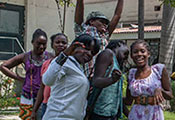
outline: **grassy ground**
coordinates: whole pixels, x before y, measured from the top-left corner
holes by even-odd
[[[19,108],[14,109],[2,110],[0,110],[0,115],[9,116],[10,115],[14,115],[18,116],[19,112]],[[175,112],[164,111],[164,114],[165,120],[175,120]],[[127,119],[124,115],[124,118],[120,120],[127,120]]]
[[[175,112],[164,111],[164,114],[165,120],[175,120]]]

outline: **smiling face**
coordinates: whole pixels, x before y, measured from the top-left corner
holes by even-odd
[[[147,48],[145,44],[141,43],[137,43],[139,44],[135,44],[132,48],[131,53],[131,57],[136,65],[139,67],[143,67],[147,65],[148,65],[148,58],[150,57],[150,53]]]
[[[54,38],[53,42],[52,47],[54,50],[56,55],[59,55],[59,53],[66,49],[68,44],[68,42],[67,38],[63,35],[58,35]]]
[[[85,48],[80,47],[76,48],[74,56],[79,63],[82,64],[86,63],[90,61],[94,55],[94,51],[95,53],[94,48],[95,44],[93,40],[90,45],[86,46],[85,47]]]
[[[32,43],[33,45],[33,51],[38,55],[42,55],[45,50],[47,46],[47,38],[44,36],[39,36],[39,37],[34,39]]]
[[[93,19],[95,20],[90,20],[90,25],[91,25],[97,28],[97,31],[101,33],[105,33],[107,30],[107,25],[105,20],[103,19]]]

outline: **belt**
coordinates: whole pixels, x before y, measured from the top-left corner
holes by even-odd
[[[134,104],[148,105],[157,105],[155,100],[153,96],[137,96],[139,97],[135,97],[134,100],[135,100]]]

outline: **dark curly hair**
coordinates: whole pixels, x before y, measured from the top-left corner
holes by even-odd
[[[44,33],[44,31],[40,29],[36,29],[34,33],[33,32],[32,41],[31,40],[32,44],[35,40],[41,36],[44,36],[47,40],[47,35],[45,31]]]
[[[96,40],[98,39],[96,39],[90,35],[88,34],[81,34],[80,36],[76,37],[74,41],[72,43],[76,42],[80,42],[84,44],[86,46],[90,46],[90,45],[93,40],[95,44],[94,48],[94,52],[93,55],[97,54],[98,53],[100,49],[100,45],[98,41]]]
[[[111,49],[111,50],[121,46],[122,45],[126,46],[126,43],[124,41],[120,40],[111,40],[107,46],[106,45],[106,49],[109,48],[107,49]]]
[[[54,38],[55,40],[56,36],[64,36],[68,42],[68,38],[65,34],[61,33],[56,33],[58,34],[55,34],[50,37],[51,41],[51,46],[53,49]]]
[[[150,53],[150,47],[148,43],[144,40],[138,39],[140,40],[137,40],[131,44],[130,49],[132,54],[133,47],[138,44],[143,44]]]

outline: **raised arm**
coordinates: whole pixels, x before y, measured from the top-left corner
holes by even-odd
[[[115,10],[114,15],[112,19],[109,24],[108,28],[109,34],[109,38],[115,29],[120,19],[123,8],[123,1],[125,0],[118,0],[118,2]]]
[[[68,57],[69,56],[75,54],[75,49],[79,47],[84,47],[84,45],[83,44],[78,42],[75,42],[73,43],[66,49],[61,53],[53,60],[52,61],[47,70],[43,75],[43,79],[42,77],[43,83],[45,85],[50,86],[54,85],[55,81],[56,81],[62,78],[62,75],[63,77],[66,73],[65,74],[65,69],[63,65],[66,61]]]
[[[12,68],[24,62],[25,54],[21,54],[19,55],[14,57],[6,61],[2,64],[1,64],[0,68],[1,72],[5,74],[5,75],[21,82],[24,82],[24,78],[23,78],[19,76],[15,73],[10,70]]]
[[[81,25],[83,23],[84,11],[84,0],[77,0],[75,12],[75,23],[79,25]]]

